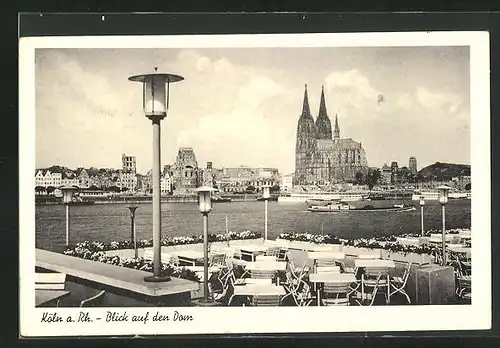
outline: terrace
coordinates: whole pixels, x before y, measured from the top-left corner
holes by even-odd
[[[210,242],[209,263],[209,295],[217,306],[263,306],[396,305],[453,304],[470,303],[471,274],[470,231],[453,231],[447,235],[447,262],[445,266],[440,265],[439,239],[431,233],[426,237],[401,236],[392,241],[342,241],[337,244],[307,234],[283,235],[275,241],[266,241],[250,234],[247,239],[218,240]],[[138,258],[134,259],[134,250],[116,244],[108,249],[97,243],[81,246],[67,251],[68,256],[41,250],[36,250],[36,274],[49,272],[52,276],[63,275],[63,279],[42,282],[36,285],[37,306],[79,307],[87,305],[109,307],[173,306],[178,307],[198,305],[203,296],[203,246],[195,240],[184,242],[166,243],[161,248],[163,268],[171,270],[171,281],[162,283],[145,283],[144,278],[151,269],[152,248],[143,243],[138,250]],[[96,252],[91,245],[99,245]]]

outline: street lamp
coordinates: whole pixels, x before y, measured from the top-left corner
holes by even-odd
[[[212,207],[211,198],[211,193],[216,190],[211,187],[206,186],[202,186],[197,189],[198,195],[198,201],[199,209],[203,216],[203,240],[204,262],[204,304],[209,302],[208,294],[209,296],[208,281],[208,222],[208,215],[210,212]]]
[[[267,241],[268,229],[268,222],[267,211],[268,201],[270,197],[270,185],[263,185],[262,188],[263,191],[262,196],[265,202],[265,233],[264,240]]]
[[[445,266],[446,264],[446,245],[445,224],[445,205],[447,204],[448,200],[448,195],[449,191],[451,188],[447,186],[440,186],[437,188],[439,192],[439,202],[442,206],[442,265]]]
[[[134,205],[130,205],[126,207],[130,210],[131,226],[131,241],[133,245],[134,251],[134,256],[136,260],[138,257],[137,241],[136,237],[135,224],[135,212],[138,207]]]
[[[166,73],[158,73],[156,68],[154,68],[155,72],[153,73],[138,75],[129,77],[129,80],[135,82],[141,82],[143,86],[143,109],[146,117],[152,121],[153,129],[153,162],[152,175],[153,199],[153,275],[143,279],[148,282],[156,282],[169,281],[170,277],[162,275],[161,266],[161,213],[160,160],[160,123],[162,119],[166,117],[169,105],[169,96],[170,84],[175,82],[182,81],[184,78],[180,76]]]
[[[63,203],[65,204],[66,208],[66,246],[69,246],[70,240],[70,204],[72,200],[74,193],[78,190],[76,187],[72,186],[61,186],[60,189],[63,195]]]

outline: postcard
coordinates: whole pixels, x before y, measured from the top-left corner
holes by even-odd
[[[20,95],[19,136],[20,162],[20,336],[25,337],[271,333],[478,330],[491,328],[489,36],[487,32],[390,32],[384,33],[140,36],[24,37],[19,40]]]

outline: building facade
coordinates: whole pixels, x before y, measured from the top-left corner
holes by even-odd
[[[130,156],[123,154],[122,155],[122,171],[125,172],[136,174],[136,157],[134,156]]]
[[[318,116],[315,121],[310,111],[306,84],[302,112],[298,120],[296,138],[295,165],[295,181],[299,184],[327,184],[338,182],[354,181],[357,171],[365,174],[369,171],[365,151],[361,144],[350,138],[341,138],[337,115],[335,119],[335,127],[333,133],[331,123],[327,113],[323,87],[322,89]]]
[[[413,157],[413,156],[409,158],[409,169],[410,173],[415,174],[417,173],[417,161],[416,157]]]
[[[189,147],[179,148],[175,163],[171,167],[173,186],[174,193],[185,194],[190,194],[195,193],[195,189],[199,186],[199,181],[201,181],[200,172],[193,148]]]
[[[137,190],[137,177],[135,173],[129,172],[122,172],[124,171],[120,172],[118,181],[120,189],[127,191],[131,193],[135,193]]]
[[[294,174],[292,173],[284,175],[283,174],[281,181],[280,190],[284,192],[288,192],[292,190],[293,188],[293,182]]]
[[[37,170],[37,171],[35,175],[35,186],[46,187],[58,187],[62,185],[62,174],[60,173],[51,172],[50,170]]]

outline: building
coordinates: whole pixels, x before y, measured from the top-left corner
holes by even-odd
[[[335,119],[335,127],[332,135],[331,123],[327,113],[323,87],[322,89],[318,116],[315,121],[310,111],[306,84],[304,95],[303,108],[297,126],[296,144],[295,181],[299,184],[328,184],[334,182],[354,181],[357,172],[368,173],[368,167],[365,152],[361,144],[350,138],[341,138],[337,115]]]
[[[415,174],[417,173],[417,162],[416,158],[412,156],[412,157],[409,158],[409,169],[410,173]]]
[[[131,173],[136,174],[136,157],[134,156],[128,156],[124,154],[122,154],[122,171]]]
[[[67,173],[62,173],[62,186],[79,186],[79,180],[73,172],[65,172]]]
[[[62,173],[51,172],[50,170],[38,170],[35,174],[35,186],[46,187],[58,187],[62,185]]]
[[[91,182],[90,177],[87,171],[83,168],[79,168],[78,167],[76,176],[77,176],[79,182],[78,186],[81,188],[88,188],[91,186]]]
[[[125,191],[129,191],[131,193],[135,193],[137,190],[137,177],[135,173],[131,172],[123,172],[123,171],[119,173],[118,184],[118,188],[119,186],[121,190]]]
[[[172,193],[172,177],[170,173],[171,172],[165,172],[167,173],[163,174],[160,180],[160,186],[161,194],[164,195],[168,195]]]
[[[180,194],[188,194],[195,193],[195,189],[199,186],[199,179],[201,180],[200,173],[193,148],[189,147],[183,147],[179,148],[175,163],[171,166],[173,191]]]
[[[278,169],[274,168],[260,168],[241,166],[237,167],[222,168],[221,172],[216,177],[216,181],[220,181],[221,191],[226,192],[243,192],[250,188],[255,191],[261,191],[263,185],[275,186],[280,184],[281,178]]]
[[[207,162],[206,167],[203,171],[202,174],[202,186],[207,186],[212,187],[217,186],[215,180],[215,175],[213,169],[212,162]]]
[[[384,162],[384,164],[381,169],[381,175],[382,173],[381,179],[381,183],[387,185],[392,183],[392,171],[390,167],[386,164]]]
[[[392,163],[391,161],[391,183],[393,184],[397,182],[398,180],[398,170],[399,172],[398,163],[397,161],[393,161]]]
[[[290,173],[282,176],[281,181],[280,190],[284,192],[287,192],[292,190],[293,188],[293,183],[294,173]]]

